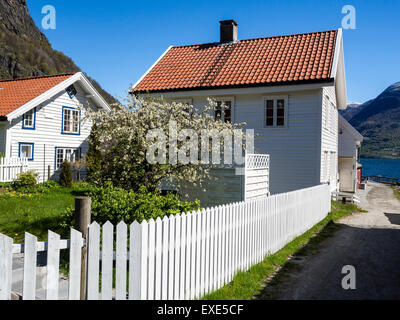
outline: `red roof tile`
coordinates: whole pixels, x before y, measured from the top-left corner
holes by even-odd
[[[302,34],[243,40],[234,43],[224,44],[217,43],[209,44],[172,47],[141,81],[134,89],[136,93],[145,92],[170,91],[189,89],[263,85],[311,81],[321,81],[330,78],[336,43],[337,30]]]
[[[0,116],[5,116],[47,91],[53,87],[71,77],[74,74],[61,74],[57,75],[37,77],[8,80],[0,80]]]

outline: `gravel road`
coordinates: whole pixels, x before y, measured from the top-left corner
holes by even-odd
[[[387,299],[400,299],[400,202],[394,197],[392,188],[378,184],[369,183],[366,190],[360,191],[361,201],[360,207],[368,211],[368,213],[358,213],[338,220],[341,228],[330,237],[319,244],[317,252],[295,261],[296,267],[291,272],[287,272],[279,283],[273,286],[267,286],[258,299],[300,300],[309,299],[331,300],[366,299],[370,300]],[[342,285],[342,279],[347,275],[342,273],[342,268],[347,265],[355,266],[356,275],[356,290],[343,290]]]

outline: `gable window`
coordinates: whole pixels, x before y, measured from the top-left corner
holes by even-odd
[[[215,120],[219,120],[218,119],[227,123],[232,123],[232,111],[233,101],[231,100],[218,100],[220,101],[216,101],[217,105],[215,111]]]
[[[76,87],[75,89],[74,85],[70,85],[72,86],[69,86],[66,90],[68,94],[71,99],[76,96],[77,92]]]
[[[67,107],[63,107],[62,122],[62,134],[66,134],[79,135],[80,133],[80,110],[73,108]]]
[[[59,170],[64,162],[66,160],[70,162],[70,163],[74,162],[79,159],[80,159],[80,149],[78,148],[68,148],[56,147],[55,169],[55,170]]]
[[[34,159],[34,144],[32,143],[19,143],[19,158],[23,158],[28,160],[29,161],[33,161]]]
[[[36,108],[34,108],[25,113],[22,118],[22,129],[35,130],[36,114]]]
[[[265,127],[287,127],[287,97],[277,97],[275,98],[265,98]]]

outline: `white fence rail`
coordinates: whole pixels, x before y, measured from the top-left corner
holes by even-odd
[[[325,217],[331,209],[331,196],[328,184],[315,187],[230,205],[217,207],[197,212],[139,223],[135,222],[129,227],[122,221],[116,228],[116,240],[114,249],[114,228],[109,222],[102,226],[102,237],[101,228],[96,222],[90,225],[88,234],[87,299],[92,300],[128,299],[171,300],[195,299],[215,290],[230,282],[238,271],[246,271],[253,265],[263,260],[266,255],[276,252],[289,242],[309,229]],[[13,253],[24,252],[23,300],[35,299],[36,259],[37,251],[47,251],[47,265],[46,298],[50,300],[58,300],[58,270],[60,250],[66,248],[70,249],[69,300],[79,299],[80,291],[82,235],[75,230],[71,230],[71,240],[60,240],[59,236],[49,231],[49,241],[45,243],[38,243],[36,237],[26,233],[24,245],[13,245],[13,239],[0,234],[0,300],[9,299],[11,294],[12,262]],[[115,294],[113,294],[113,274],[115,270]],[[98,284],[101,276],[101,288]]]
[[[17,176],[20,173],[27,171],[28,167],[28,162],[26,159],[12,158],[0,158],[0,182],[12,182]]]

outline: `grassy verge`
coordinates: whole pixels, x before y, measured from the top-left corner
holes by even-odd
[[[393,191],[396,198],[400,201],[400,187],[393,186],[392,189],[393,187]]]
[[[249,300],[262,292],[265,281],[279,268],[285,266],[288,262],[288,258],[305,248],[311,242],[315,245],[330,236],[340,227],[333,223],[342,217],[361,210],[354,205],[344,204],[333,202],[332,211],[326,218],[311,229],[288,244],[278,252],[265,258],[264,261],[252,267],[246,272],[239,272],[231,283],[214,292],[203,297],[203,300]],[[313,246],[308,246],[307,250],[312,250]]]

